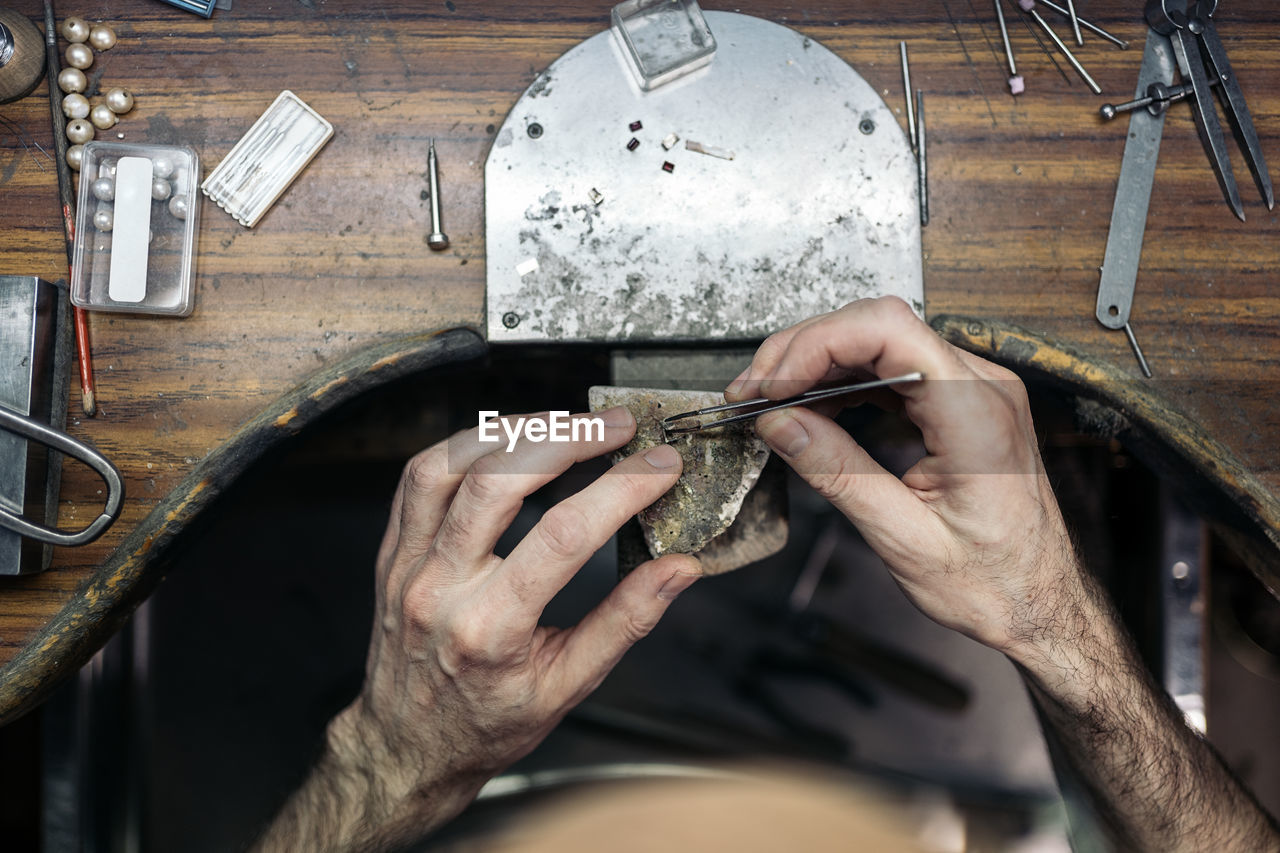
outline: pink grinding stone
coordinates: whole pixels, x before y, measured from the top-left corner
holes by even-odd
[[[1012,94],[1017,95],[1023,93],[1025,90],[1025,86],[1024,79],[1020,76],[1014,76],[1008,79],[1008,83]]]

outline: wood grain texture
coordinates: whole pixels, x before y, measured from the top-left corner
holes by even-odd
[[[121,38],[89,71],[93,87],[126,86],[138,104],[110,133],[127,141],[192,145],[208,173],[281,90],[292,89],[336,126],[335,137],[260,223],[248,231],[207,203],[200,228],[196,312],[186,320],[91,314],[100,417],[73,420],[68,431],[107,452],[125,474],[129,495],[121,521],[98,544],[56,553],[54,569],[37,577],[0,580],[0,666],[15,660],[150,514],[207,460],[287,391],[361,351],[440,327],[481,326],[484,286],[482,165],[494,133],[523,90],[561,53],[607,26],[609,3],[415,2],[411,0],[243,3],[206,21],[149,0],[89,0],[61,11],[111,23]],[[1097,119],[1099,105],[1131,97],[1146,33],[1134,2],[1085,3],[1089,18],[1134,44],[1125,52],[1092,38],[1078,54],[1107,93],[1101,99],[1058,74],[1017,19],[1010,30],[1029,91],[1016,99],[1008,95],[992,5],[984,0],[707,3],[704,8],[740,10],[795,27],[844,57],[901,114],[898,40],[909,43],[914,85],[927,93],[932,221],[924,232],[927,310],[1017,323],[1140,376],[1122,336],[1095,323],[1093,307],[1126,126]],[[1133,318],[1164,398],[1233,452],[1268,491],[1280,489],[1280,412],[1273,402],[1280,372],[1279,216],[1262,208],[1239,155],[1233,157],[1249,220],[1237,222],[1220,196],[1186,108],[1173,109],[1166,124]],[[0,108],[24,133],[0,121],[0,272],[65,277],[54,170],[24,139],[52,149],[44,85],[27,98]],[[1215,16],[1274,170],[1280,159],[1280,26],[1268,0],[1231,0]],[[440,156],[447,252],[430,253],[425,144],[435,137]],[[63,482],[62,520],[68,527],[96,514],[98,481],[91,473],[69,465]],[[36,20],[43,8],[32,0],[10,0],[9,5]]]

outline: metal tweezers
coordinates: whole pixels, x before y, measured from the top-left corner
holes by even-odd
[[[1268,209],[1274,209],[1274,193],[1253,121],[1212,19],[1218,0],[1149,0],[1145,10],[1147,20],[1153,30],[1171,40],[1183,75],[1189,77],[1193,92],[1196,124],[1223,193],[1237,217],[1244,221],[1244,211],[1210,89],[1218,81],[1225,114],[1241,147],[1245,159]]]
[[[664,433],[670,436],[691,433],[752,419],[764,413],[794,406],[807,404],[856,392],[898,384],[921,381],[925,378],[923,372],[914,372],[901,376],[862,382],[849,385],[815,389],[796,396],[777,401],[763,398],[705,408],[679,414],[664,418],[661,423]],[[754,410],[722,418],[705,421],[686,426],[672,426],[679,421],[723,412],[752,408]]]

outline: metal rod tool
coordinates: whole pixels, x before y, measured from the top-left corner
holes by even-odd
[[[1006,21],[1003,11],[1003,0],[994,0],[995,11],[1010,73],[1008,83],[1012,94],[1016,95],[1025,91],[1025,83],[1022,77],[1018,74],[1014,55],[1008,35]]]
[[[899,41],[901,67],[906,104],[906,113],[910,143],[913,150],[917,148],[917,130],[912,95],[907,49],[905,41]]]
[[[1079,62],[1070,50],[1035,9],[1035,0],[1019,0],[1019,5],[1041,28],[1095,94],[1101,94],[1102,90]]]
[[[1081,17],[1076,17],[1080,27],[1090,31],[1122,49],[1128,49],[1129,42],[1121,39]],[[1037,0],[1042,4],[1063,16],[1070,16],[1069,11],[1049,0]]]

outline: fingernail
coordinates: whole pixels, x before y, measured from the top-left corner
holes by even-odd
[[[696,573],[676,572],[663,585],[657,593],[659,599],[670,601],[674,599],[693,584],[701,575]]]
[[[623,427],[630,426],[633,422],[633,417],[629,409],[624,406],[616,406],[600,413],[601,418],[606,425],[612,427]]]
[[[738,394],[742,390],[745,385],[750,372],[750,366],[741,372],[727,387],[725,391],[726,396]]]
[[[785,456],[794,457],[803,452],[810,443],[810,436],[801,424],[787,412],[780,412],[771,417],[760,418],[757,422],[757,431],[766,442]]]
[[[644,454],[644,457],[653,467],[661,469],[667,469],[679,464],[680,458],[679,453],[672,447],[664,444],[651,449]]]

